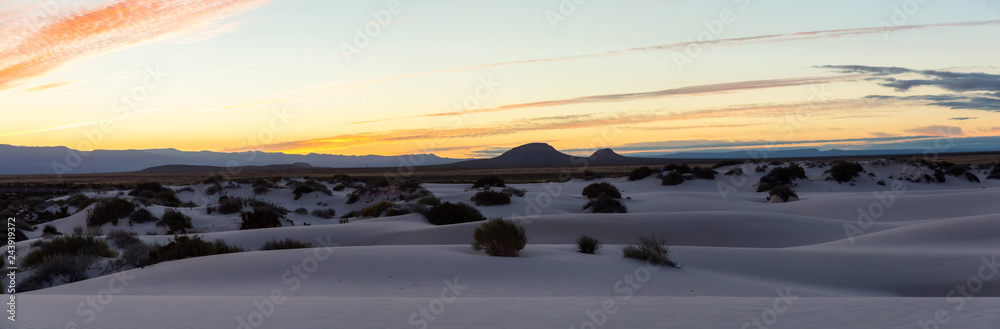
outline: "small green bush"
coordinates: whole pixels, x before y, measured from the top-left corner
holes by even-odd
[[[605,196],[611,198],[621,198],[621,195],[617,187],[607,182],[602,182],[600,183],[594,183],[587,186],[583,189],[582,194],[585,197],[589,199]]]
[[[282,213],[276,209],[271,207],[254,207],[252,212],[245,212],[241,214],[242,222],[240,230],[265,228],[278,227],[282,226],[280,219],[284,216]]]
[[[24,270],[28,270],[47,262],[49,258],[57,256],[67,256],[71,257],[80,256],[90,256],[110,258],[117,257],[117,254],[109,248],[105,241],[92,236],[74,235],[63,235],[46,241],[42,241],[20,260]]]
[[[500,218],[495,218],[487,221],[474,230],[472,248],[476,251],[484,251],[489,255],[503,257],[517,257],[520,251],[525,247],[527,240],[524,228],[518,223]]]
[[[776,197],[780,198],[783,202],[787,202],[790,197],[798,197],[796,193],[793,191],[789,185],[780,185],[772,188],[769,192],[769,199]]]
[[[593,213],[627,213],[627,208],[622,204],[620,200],[604,196],[592,199],[584,205],[583,209],[588,210]]]
[[[59,235],[61,234],[54,226],[50,225],[45,225],[43,228],[43,235]]]
[[[478,188],[499,187],[506,187],[504,180],[496,176],[488,176],[479,178],[475,181],[472,188]]]
[[[652,236],[648,237],[640,236],[637,244],[627,246],[623,248],[623,257],[628,258],[640,259],[654,265],[665,265],[676,268],[680,267],[670,258],[670,253],[669,248],[665,246],[665,241],[662,237]]]
[[[602,247],[600,240],[589,236],[584,235],[577,239],[576,242],[578,247],[578,251],[582,253],[589,254],[594,254]]]
[[[227,196],[223,196],[219,198],[219,204],[217,207],[217,211],[221,214],[232,214],[240,212],[243,208],[243,201],[239,198],[231,198]]]
[[[365,208],[360,211],[360,217],[378,217],[384,214],[393,207],[393,203],[388,201],[382,201],[378,203]]]
[[[849,182],[854,178],[859,176],[863,169],[862,165],[852,162],[838,161],[833,164],[829,170],[832,178],[839,183]]]
[[[298,249],[301,248],[311,248],[313,244],[309,243],[305,243],[295,240],[288,238],[281,241],[276,240],[268,241],[259,249],[263,251],[268,250]]]
[[[437,206],[441,205],[441,201],[439,198],[432,196],[427,196],[420,199],[415,203],[419,205]]]
[[[696,179],[713,180],[717,173],[715,170],[707,168],[697,167],[697,166],[692,168],[692,173]]]
[[[685,180],[684,175],[679,172],[675,171],[671,171],[664,175],[661,179],[661,185],[668,186],[673,186],[682,184]]]
[[[59,278],[68,283],[84,280],[88,278],[86,270],[93,265],[95,258],[91,256],[74,256],[59,254],[47,258],[45,262],[36,267],[32,274],[17,284],[16,291],[23,292],[40,289],[50,286]]]
[[[166,209],[163,216],[157,224],[157,226],[167,227],[168,234],[174,234],[175,232],[186,233],[186,230],[193,228],[190,217],[174,209]]]
[[[481,191],[475,194],[470,200],[479,206],[486,206],[499,205],[510,204],[511,200],[510,196],[504,193],[488,190],[484,190],[486,191]]]
[[[647,166],[642,167],[636,168],[631,171],[628,177],[628,181],[634,181],[643,179],[657,172],[651,168]]]
[[[429,222],[436,225],[445,225],[486,220],[485,218],[476,208],[464,203],[454,203],[446,202],[440,205],[432,207],[426,216]]]
[[[797,164],[792,164],[787,167],[776,167],[759,179],[757,192],[761,192],[768,191],[773,188],[780,185],[791,185],[794,179],[806,179],[805,170]]]
[[[176,260],[188,258],[230,253],[239,252],[243,251],[240,247],[233,245],[228,245],[222,240],[217,240],[210,242],[203,240],[201,236],[175,236],[171,242],[161,247],[150,253],[151,263],[157,263],[165,261]]]
[[[311,215],[317,217],[323,218],[325,219],[329,219],[333,218],[336,214],[335,209],[329,208],[331,209],[316,209],[311,212]]]
[[[117,198],[101,199],[88,213],[87,219],[87,226],[100,226],[109,222],[113,225],[117,225],[119,219],[129,216],[135,210],[135,205],[127,200]]]
[[[129,217],[129,223],[132,224],[136,223],[138,224],[156,222],[160,220],[150,213],[147,209],[143,208],[139,208],[134,211]]]
[[[309,214],[309,211],[305,208],[298,208],[294,210],[294,213],[299,214]]]
[[[137,238],[137,234],[133,232],[125,230],[120,229],[116,229],[109,232],[105,235],[105,240],[111,242],[111,244],[118,248],[123,248],[127,245],[135,243],[141,243],[141,240]]]

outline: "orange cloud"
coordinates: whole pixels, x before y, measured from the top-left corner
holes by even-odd
[[[869,100],[835,100],[819,103],[761,104],[692,111],[681,113],[668,113],[662,111],[619,113],[612,115],[573,115],[524,119],[483,125],[453,128],[433,128],[392,130],[340,135],[324,138],[263,145],[250,149],[229,149],[225,151],[244,151],[251,150],[293,153],[316,153],[364,145],[424,140],[483,137],[516,134],[534,131],[590,128],[599,127],[637,125],[655,122],[728,117],[737,117],[743,120],[754,116],[773,117],[780,114],[805,108],[811,111],[833,110],[850,107],[857,108],[873,103]]]
[[[0,58],[0,90],[12,87],[17,81],[37,76],[82,56],[95,54],[149,40],[169,33],[187,30],[204,22],[230,16],[255,7],[270,0],[227,0],[221,1],[199,0],[133,0],[118,2],[87,10],[70,11],[40,27],[37,32],[18,37],[6,38],[0,46],[4,53]]]
[[[396,118],[380,119],[349,123],[354,124],[370,123],[408,118],[452,116],[480,113],[507,111],[519,109],[579,104],[584,103],[630,101],[664,97],[690,95],[713,94],[756,89],[784,87],[846,81],[850,81],[867,75],[840,75],[838,76],[794,78],[782,79],[759,80],[692,86],[661,90],[657,91],[616,94],[594,95],[564,99],[513,104],[490,108],[468,110],[459,112],[443,112]]]
[[[28,92],[33,91],[38,91],[50,89],[72,83],[72,81],[63,81],[61,82],[56,82],[37,86],[26,89],[24,91]]]

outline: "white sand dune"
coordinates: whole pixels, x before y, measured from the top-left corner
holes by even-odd
[[[730,176],[720,176],[714,181],[688,181],[678,186],[662,186],[653,178],[630,182],[620,179],[601,179],[622,188],[627,214],[583,214],[580,190],[589,183],[577,180],[556,184],[520,184],[528,193],[505,206],[479,207],[487,217],[515,215],[525,226],[530,241],[519,258],[491,258],[468,247],[476,222],[434,227],[419,214],[358,220],[345,224],[304,215],[289,215],[298,226],[240,231],[236,215],[204,214],[204,206],[181,210],[192,215],[196,230],[207,239],[221,239],[252,251],[180,260],[20,294],[17,328],[64,328],[68,322],[82,328],[239,328],[243,320],[252,328],[757,328],[1000,328],[1000,266],[996,261],[1000,246],[1000,180],[975,183],[953,179],[944,184],[902,183],[907,189],[884,202],[893,185],[886,177],[899,174],[901,167],[866,165],[876,177],[861,176],[853,186],[823,180],[823,168],[807,168],[809,180],[798,181],[799,201],[769,205],[753,185],[761,174],[751,174],[722,200],[718,183],[732,183]],[[639,234],[662,234],[682,269],[650,267],[637,260],[621,258],[621,246],[634,242]],[[289,190],[273,190],[264,197],[288,208],[335,208],[339,215],[368,205],[345,205],[346,192],[312,193],[294,201]],[[475,192],[468,185],[424,184],[444,201],[467,201]],[[289,238],[331,247],[254,252],[266,241]],[[585,234],[599,238],[606,244],[596,256],[576,253],[574,239]],[[52,223],[62,232],[86,222],[83,212]],[[269,317],[268,306],[257,307],[275,291],[282,294]],[[108,301],[101,311],[87,304],[88,298]],[[163,243],[171,237],[152,234],[141,239]],[[160,228],[149,225],[131,227],[140,234]],[[252,195],[245,186],[229,195]],[[858,223],[859,209],[872,219]],[[157,216],[164,210],[155,206],[150,208]],[[860,229],[850,234],[844,225]],[[599,311],[607,303],[614,311]],[[886,179],[887,187],[874,183]]]

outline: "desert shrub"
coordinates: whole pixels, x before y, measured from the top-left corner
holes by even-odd
[[[319,192],[323,193],[327,195],[333,195],[329,188],[325,185],[315,180],[310,179],[306,181],[301,183],[296,183],[293,193],[295,196],[295,200],[300,199],[303,194],[315,192]]]
[[[758,173],[762,173],[766,171],[766,166],[756,166],[754,169],[754,171]]]
[[[977,175],[974,174],[970,172],[965,172],[964,174],[966,179],[972,182],[980,183],[981,182]]]
[[[525,247],[527,240],[524,228],[518,223],[500,218],[494,218],[485,222],[474,230],[472,248],[476,251],[484,251],[489,255],[503,257],[517,257],[520,251]]]
[[[488,190],[484,190],[486,191],[481,191],[475,194],[470,200],[479,206],[484,206],[499,205],[510,204],[511,200],[510,196],[504,193]]]
[[[311,212],[311,215],[317,217],[323,218],[325,219],[329,219],[333,218],[336,214],[335,209],[329,208],[331,209],[316,209]]]
[[[305,208],[298,208],[294,210],[294,213],[299,214],[307,214],[310,212]]]
[[[233,214],[239,212],[243,209],[243,201],[239,198],[232,198],[225,196],[219,197],[219,204],[217,207],[217,211],[221,214]]]
[[[439,198],[432,196],[427,196],[420,199],[415,203],[419,205],[437,206],[441,205],[441,201]]]
[[[768,199],[776,197],[780,198],[783,202],[787,202],[790,197],[798,197],[796,193],[792,189],[789,185],[785,184],[786,185],[781,185],[773,187],[769,192],[769,197]]]
[[[97,200],[90,198],[83,194],[78,193],[71,196],[71,197],[66,200],[66,204],[74,207],[79,210],[85,208]]]
[[[584,235],[577,239],[576,242],[578,247],[578,251],[582,253],[589,254],[595,254],[599,250],[601,246],[601,242],[597,239],[589,236]]]
[[[510,187],[505,187],[501,192],[509,196],[525,197],[524,196],[527,190],[522,189],[518,189]]]
[[[346,186],[343,184],[337,184],[331,189],[334,191],[342,191],[346,189]]]
[[[661,179],[661,185],[672,186],[679,185],[685,181],[684,175],[679,172],[675,171],[671,171],[664,175]]]
[[[383,214],[391,208],[393,207],[393,203],[388,201],[382,201],[380,202],[365,208],[360,211],[361,217],[378,217]]]
[[[171,242],[158,248],[150,253],[151,263],[157,263],[165,261],[176,260],[187,258],[198,257],[237,252],[241,252],[242,249],[234,245],[228,245],[222,240],[217,240],[210,242],[203,240],[201,236],[175,236]]]
[[[688,164],[684,163],[677,166],[674,170],[682,174],[691,173],[692,171]]]
[[[341,223],[345,223],[345,221],[342,221],[349,218],[353,218],[358,216],[358,212],[357,210],[353,210],[341,216],[340,219],[342,219]]]
[[[193,228],[190,217],[174,209],[166,209],[163,216],[156,225],[159,226],[166,227],[168,231],[168,234],[172,234],[176,232],[185,233],[187,229]]]
[[[87,226],[85,230],[84,235],[93,236],[101,236],[103,235],[103,231],[100,226]]]
[[[623,256],[626,258],[631,258],[643,260],[654,265],[665,265],[676,268],[679,267],[670,257],[670,253],[669,248],[665,246],[665,239],[654,235],[649,237],[640,236],[637,244],[627,246],[623,248]]]
[[[413,190],[420,189],[421,187],[421,182],[415,179],[410,178],[412,179],[404,179],[397,182],[399,189],[409,191],[409,190]]]
[[[93,256],[98,257],[113,258],[117,256],[104,241],[93,236],[77,235],[66,235],[52,238],[46,241],[42,241],[21,259],[21,264],[25,270],[34,268],[46,262],[51,258],[57,256],[77,257],[78,256]]]
[[[13,232],[14,236],[14,242],[18,242],[27,240],[28,238],[23,231],[24,230],[16,230]]]
[[[270,189],[268,186],[258,185],[253,187],[252,191],[255,195],[259,195],[266,194]]]
[[[445,203],[432,207],[426,216],[429,222],[436,225],[445,225],[486,220],[485,218],[476,208],[464,203],[455,203],[445,202]]]
[[[759,179],[757,192],[769,191],[776,186],[783,185],[791,185],[793,180],[798,179],[804,179],[806,178],[804,169],[796,164],[792,164],[787,167],[776,167]]]
[[[43,235],[59,235],[61,234],[54,226],[50,225],[45,225],[43,228]]]
[[[617,187],[607,182],[603,182],[599,183],[594,183],[587,186],[582,190],[582,195],[587,198],[595,198],[599,197],[604,196],[612,198],[621,198],[621,195]]]
[[[204,194],[207,195],[213,195],[217,194],[223,190],[224,188],[220,185],[208,185],[204,190]]]
[[[722,167],[735,165],[739,165],[742,164],[746,162],[745,160],[724,160],[715,164],[710,168],[715,169]]]
[[[655,170],[647,166],[636,168],[631,171],[628,177],[628,181],[634,181],[643,179],[655,173]]]
[[[272,207],[259,207],[254,207],[252,212],[245,212],[241,214],[242,222],[240,230],[265,228],[278,227],[282,227],[280,219],[284,216],[281,212]]]
[[[590,181],[596,179],[603,178],[603,176],[602,175],[589,170],[585,170],[578,176],[582,179],[586,181]]]
[[[506,187],[504,180],[496,176],[488,176],[479,178],[475,181],[472,188],[478,188],[499,187]]]
[[[937,182],[942,183],[946,182],[946,177],[943,171],[939,170],[935,170],[934,173],[934,178]]]
[[[259,249],[263,251],[266,250],[300,249],[298,248],[312,248],[312,243],[305,243],[295,240],[288,238],[281,241],[276,240],[268,241]]]
[[[164,187],[160,183],[156,182],[139,182],[129,193],[130,196],[138,196],[144,191],[149,191],[154,194],[168,189]]]
[[[150,213],[146,208],[140,208],[135,210],[132,214],[129,215],[129,224],[137,223],[141,224],[142,223],[156,222],[160,220]]]
[[[352,204],[357,202],[360,198],[360,196],[354,193],[351,193],[346,201],[346,204]]]
[[[731,169],[724,173],[723,175],[731,176],[732,175],[738,176],[742,176],[744,173],[742,168],[731,168]]]
[[[987,179],[1000,179],[1000,164],[995,164],[997,165],[994,165],[987,177]]]
[[[129,216],[135,210],[135,205],[126,200],[117,198],[101,199],[88,213],[86,220],[88,226],[100,226],[109,222],[113,225],[118,225],[118,219]]]
[[[692,168],[692,173],[696,179],[713,180],[717,173],[714,169],[704,168],[696,166]]]
[[[111,244],[118,248],[122,248],[129,244],[137,243],[141,243],[141,240],[137,238],[137,234],[133,232],[120,229],[116,229],[109,232],[105,235],[105,240],[111,242]]]
[[[148,265],[151,263],[150,254],[154,249],[154,247],[142,242],[137,242],[135,243],[127,244],[122,248],[121,257],[124,263],[132,267],[140,267]]]
[[[839,183],[849,182],[854,178],[859,176],[864,169],[860,164],[854,162],[838,161],[833,164],[829,170],[832,178]]]
[[[59,278],[65,282],[74,282],[87,279],[86,270],[93,265],[94,257],[90,256],[73,256],[60,254],[49,257],[33,271],[31,275],[19,282],[16,289],[21,292],[41,289],[51,285]]]
[[[600,197],[594,198],[584,205],[583,209],[595,213],[626,213],[627,209],[621,202],[620,200],[604,196]]]

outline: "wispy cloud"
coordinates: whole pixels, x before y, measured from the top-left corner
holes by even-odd
[[[899,67],[879,67],[852,65],[821,66],[821,67],[836,70],[844,73],[873,75],[872,79],[882,86],[892,88],[899,92],[905,92],[920,86],[926,86],[939,88],[951,92],[947,94],[898,96],[872,95],[867,98],[880,99],[892,99],[925,101],[926,105],[946,107],[953,109],[967,109],[1000,112],[1000,75],[976,72],[972,73],[932,70],[916,70]],[[920,76],[924,78],[903,79],[899,75]]]
[[[979,119],[976,117],[952,117],[954,118],[949,118],[949,120],[961,121]]]
[[[72,81],[63,81],[59,82],[55,82],[36,86],[28,88],[23,91],[27,92],[36,91],[40,91],[54,88],[58,87],[72,83]]]
[[[64,15],[55,18],[40,28],[38,32],[6,39],[0,46],[4,53],[0,55],[0,90],[9,88],[21,80],[39,75],[83,56],[91,55],[150,40],[174,32],[187,31],[205,21],[227,17],[255,7],[269,0],[232,0],[220,1],[198,0],[135,0],[117,2],[94,8],[68,12]]]
[[[524,119],[482,125],[453,128],[433,128],[390,130],[337,135],[325,138],[278,143],[260,146],[254,149],[265,151],[279,151],[289,153],[299,153],[320,152],[364,145],[408,141],[483,137],[515,134],[546,130],[557,130],[615,126],[630,126],[665,121],[727,117],[745,119],[756,116],[772,116],[776,114],[805,109],[812,112],[839,110],[845,108],[862,108],[865,104],[856,100],[833,100],[820,103],[758,104],[689,111],[681,113],[672,113],[664,110],[558,116]],[[231,149],[230,151],[246,151],[243,149]]]
[[[354,122],[349,124],[360,124],[410,118],[452,116],[483,113],[507,111],[520,109],[607,102],[633,101],[674,96],[713,94],[759,89],[785,87],[828,83],[854,80],[866,76],[864,75],[811,77],[747,81],[693,86],[646,92],[595,95],[553,100],[513,104],[490,108],[474,109],[458,112],[442,112],[395,118],[391,118]]]
[[[910,129],[906,129],[905,132],[916,134],[919,134],[931,136],[940,136],[944,137],[961,136],[965,135],[961,127],[940,125],[929,125],[931,126],[919,127]]]

